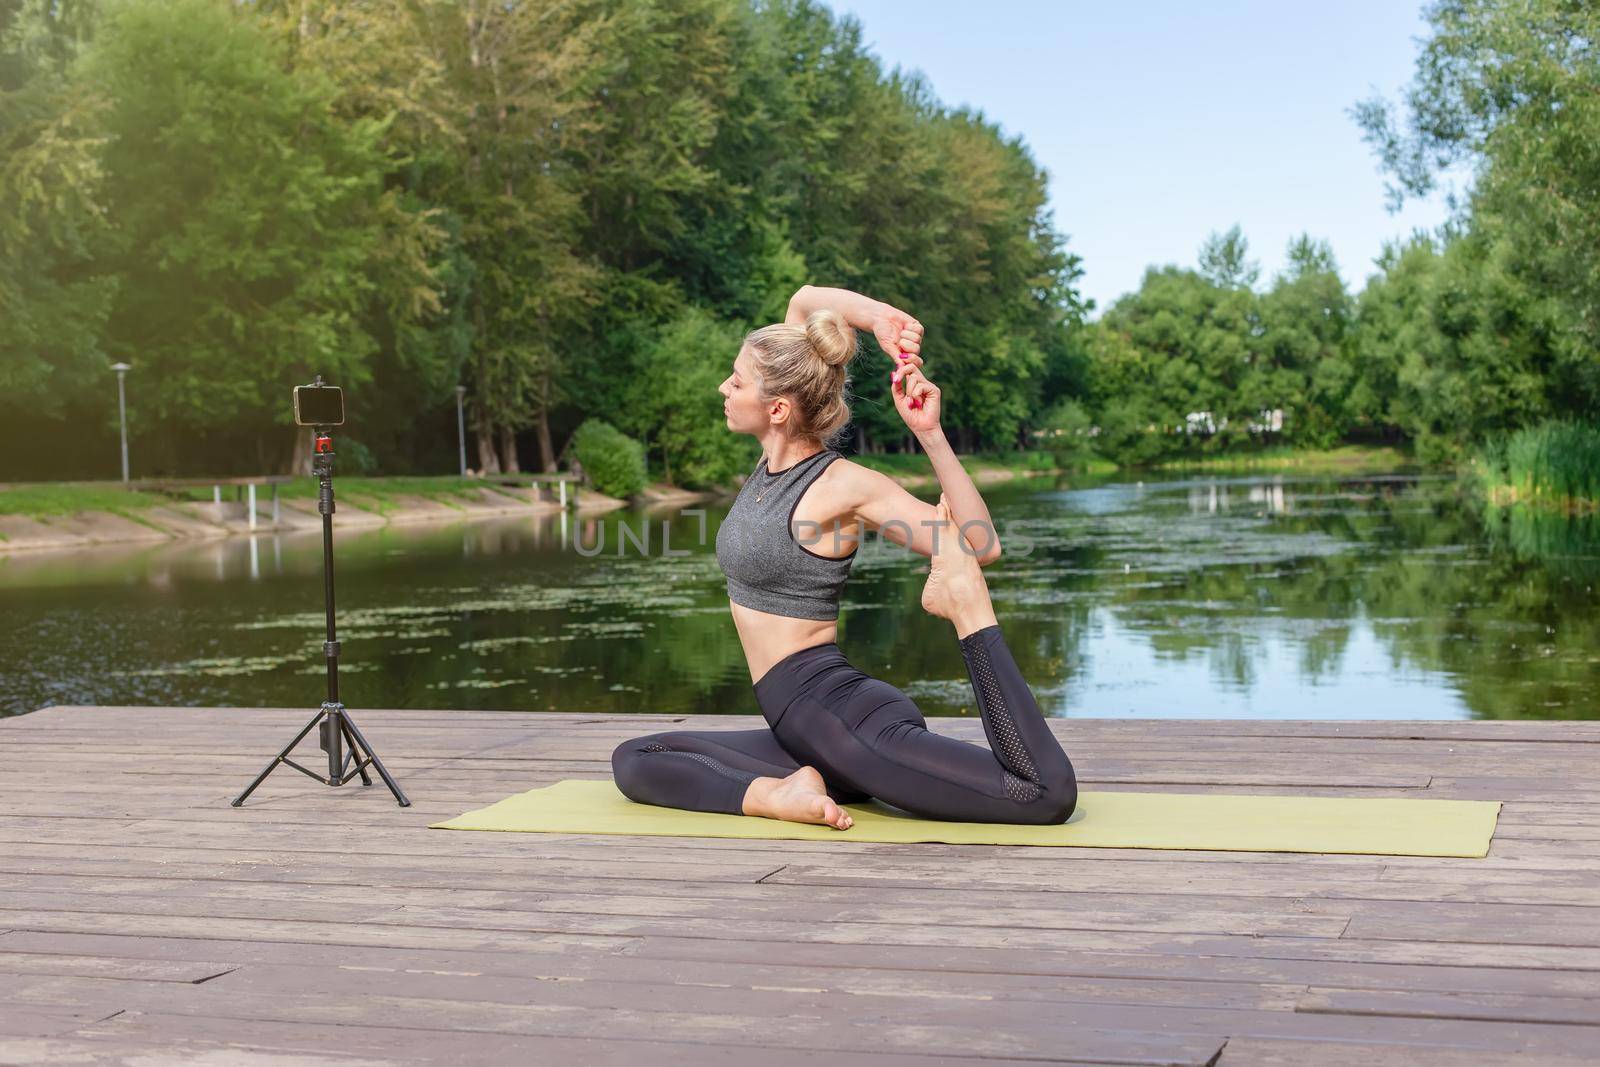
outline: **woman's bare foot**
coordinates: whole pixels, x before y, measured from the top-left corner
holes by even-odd
[[[936,546],[930,560],[929,576],[921,596],[921,605],[931,614],[949,619],[956,625],[958,637],[964,637],[976,630],[996,623],[986,583],[976,557],[965,543],[954,521],[945,498],[942,494],[936,508]]]
[[[744,814],[805,823],[828,825],[840,830],[848,829],[854,822],[850,814],[827,795],[824,779],[814,767],[800,768],[785,778],[761,777],[752,782],[744,801]]]

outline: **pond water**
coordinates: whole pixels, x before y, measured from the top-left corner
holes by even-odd
[[[1048,715],[1271,718],[1600,718],[1600,519],[1484,509],[1453,480],[1401,475],[1023,479],[983,489],[1008,553],[985,572],[1010,646]],[[712,546],[726,504],[697,511],[629,509],[606,515],[336,531],[342,697],[348,706],[672,713],[758,713]],[[323,697],[321,535],[312,532],[45,555],[0,555],[0,708],[9,715],[60,703],[303,707],[313,711]],[[861,548],[844,594],[839,643],[856,667],[903,688],[929,716],[976,713],[953,628],[919,609],[924,560],[873,537]]]

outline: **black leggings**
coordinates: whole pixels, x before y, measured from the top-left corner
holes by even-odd
[[[671,731],[630,739],[612,752],[613,775],[621,792],[639,803],[741,815],[744,795],[756,776],[786,777],[805,764],[818,769],[834,801],[847,804],[874,798],[926,819],[1031,824],[1065,823],[1076,807],[1077,789],[1073,766],[1047,725],[996,624],[968,634],[960,643],[990,748],[930,732],[918,707],[900,689],[855,669],[834,642],[801,649],[778,662],[755,684],[756,698],[770,729],[726,731]]]

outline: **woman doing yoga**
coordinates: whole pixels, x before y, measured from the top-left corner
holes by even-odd
[[[980,566],[999,558],[1001,547],[985,504],[948,443],[939,422],[939,389],[922,374],[921,325],[901,311],[847,290],[805,286],[791,300],[785,322],[756,330],[745,339],[722,386],[728,427],[762,442],[763,457],[745,482],[717,534],[716,551],[766,729],[668,732],[627,740],[612,753],[615,784],[636,802],[849,828],[853,820],[841,804],[876,798],[920,817],[963,821],[1038,824],[1064,823],[1076,807],[1075,772],[1021,676],[996,620]],[[953,623],[990,748],[933,733],[915,703],[895,686],[859,671],[836,644],[839,596],[865,528],[931,559],[921,606]],[[944,490],[936,506],[919,500],[886,475],[854,463],[823,444],[848,423],[846,366],[857,351],[856,329],[869,330],[898,364],[890,384],[894,405],[927,453]]]

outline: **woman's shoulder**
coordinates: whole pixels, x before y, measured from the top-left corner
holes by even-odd
[[[836,457],[826,461],[830,471],[837,471],[852,477],[866,478],[871,477],[882,477],[881,473],[874,468],[861,463],[855,458],[835,449],[827,449]]]
[[[825,468],[817,477],[818,482],[827,482],[829,492],[838,494],[840,499],[852,503],[868,498],[871,494],[883,492],[885,476],[839,451],[830,449],[835,455],[822,461]]]
[[[826,473],[832,476],[836,479],[842,476],[853,477],[853,473],[866,469],[838,449],[824,449],[825,454],[819,464],[826,469]]]

